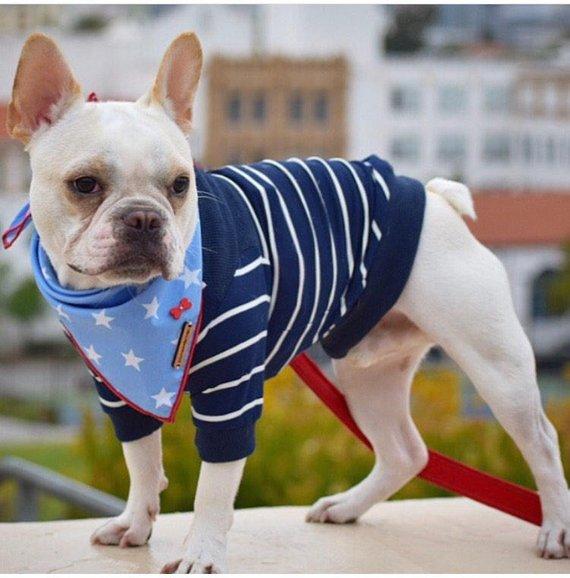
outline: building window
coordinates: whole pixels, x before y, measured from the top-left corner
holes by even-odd
[[[291,121],[298,123],[303,120],[304,112],[304,100],[302,95],[298,91],[291,96],[289,103],[289,117]]]
[[[393,111],[402,112],[415,112],[420,110],[420,90],[411,86],[396,86],[391,89],[390,94],[390,106]]]
[[[525,163],[529,163],[529,164],[533,162],[533,145],[531,137],[526,135],[522,138],[521,145],[522,153],[522,157]]]
[[[404,161],[415,161],[419,160],[420,154],[420,144],[419,137],[415,135],[408,135],[396,137],[391,141],[391,154],[394,159]]]
[[[483,149],[483,160],[492,163],[504,163],[510,161],[511,152],[509,135],[497,133],[495,134],[489,134],[485,137]]]
[[[546,162],[549,164],[554,165],[556,162],[556,145],[553,137],[547,137],[546,140],[545,152]]]
[[[228,99],[227,106],[227,115],[228,119],[232,122],[240,122],[242,115],[242,100],[241,95],[239,91],[235,91],[230,94]]]
[[[532,112],[535,102],[535,94],[532,85],[526,84],[521,88],[520,93],[520,105],[522,112],[526,112],[528,113]]]
[[[324,123],[328,120],[329,110],[329,102],[328,95],[324,92],[322,92],[317,95],[315,102],[314,115],[316,120],[320,123]]]
[[[484,109],[488,112],[506,112],[509,110],[510,100],[510,96],[509,87],[502,85],[487,86],[484,91]]]
[[[552,84],[548,84],[545,89],[544,96],[544,104],[545,110],[547,115],[551,116],[555,116],[558,111],[557,109],[558,105],[558,93],[556,85]]]
[[[260,92],[255,95],[253,101],[253,117],[257,122],[261,123],[265,120],[266,116],[266,99],[264,93]]]
[[[439,139],[437,152],[438,158],[441,162],[455,162],[455,163],[464,161],[466,154],[466,140],[464,135],[454,134],[448,134],[446,135],[442,135]]]
[[[438,92],[438,103],[440,111],[447,113],[458,113],[466,110],[467,100],[467,92],[465,88],[457,85],[447,85],[440,88]]]

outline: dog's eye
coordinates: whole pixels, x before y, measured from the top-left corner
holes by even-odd
[[[189,178],[186,176],[178,176],[174,181],[171,186],[171,190],[173,194],[178,195],[182,195],[186,193],[189,187]]]
[[[100,191],[100,186],[95,178],[86,176],[78,178],[73,181],[73,187],[75,191],[81,194],[91,194],[96,193]]]

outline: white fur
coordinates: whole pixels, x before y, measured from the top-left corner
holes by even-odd
[[[142,200],[165,216],[170,246],[170,276],[175,277],[182,272],[184,253],[194,231],[197,215],[197,193],[194,186],[179,214],[174,214],[163,191],[156,184],[159,176],[166,169],[175,169],[193,176],[192,156],[188,142],[184,135],[161,108],[140,103],[104,102],[100,103],[82,103],[73,107],[54,125],[47,130],[43,128],[32,138],[29,148],[33,176],[30,192],[30,202],[35,224],[61,284],[80,289],[109,286],[129,282],[124,279],[103,274],[81,274],[71,269],[68,264],[82,265],[88,270],[102,268],[112,255],[118,244],[112,233],[111,221],[114,211],[121,208],[125,211]],[[77,212],[70,210],[62,190],[66,176],[78,166],[88,165],[91,159],[102,159],[116,168],[113,185],[91,221],[86,225]]]
[[[457,182],[441,178],[436,178],[429,181],[426,186],[426,190],[439,195],[443,198],[461,215],[467,216],[474,220],[477,218],[471,194],[469,190],[464,184]]]
[[[144,545],[149,538],[152,528],[152,523],[158,515],[160,508],[159,495],[168,485],[162,466],[161,429],[137,441],[122,443],[123,451],[130,479],[130,487],[126,509],[122,514],[108,522],[94,532],[90,539],[93,544],[110,545],[118,545],[123,547]]]

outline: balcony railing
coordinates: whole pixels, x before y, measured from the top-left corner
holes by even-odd
[[[46,494],[79,508],[87,514],[104,517],[115,516],[122,512],[126,503],[122,500],[45,468],[19,458],[11,457],[5,457],[0,462],[0,484],[13,480],[17,485],[16,514],[16,521],[35,521],[39,519],[39,494]]]

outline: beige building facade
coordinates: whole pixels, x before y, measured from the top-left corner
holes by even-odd
[[[346,155],[347,129],[346,113],[347,103],[348,66],[344,58],[316,59],[299,59],[276,57],[231,58],[214,57],[208,67],[208,114],[205,153],[202,161],[208,168],[226,164],[255,162],[267,158],[283,159],[288,157],[317,155],[325,157]]]

